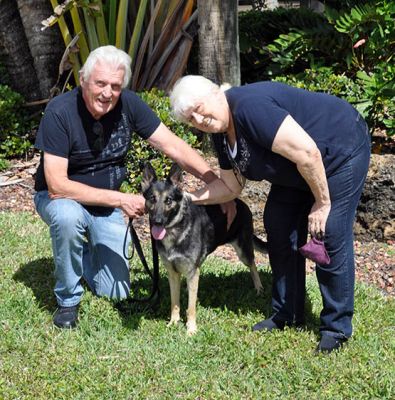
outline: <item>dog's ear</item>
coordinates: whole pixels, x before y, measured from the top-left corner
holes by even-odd
[[[144,167],[142,180],[141,184],[142,192],[144,193],[149,187],[153,182],[157,181],[157,178],[155,170],[149,162],[147,162]]]
[[[175,163],[173,163],[173,164],[168,175],[167,180],[174,185],[178,185],[177,186],[182,182],[182,169]]]

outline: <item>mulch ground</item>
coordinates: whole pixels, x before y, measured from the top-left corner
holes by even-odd
[[[376,286],[385,294],[391,296],[395,296],[395,242],[391,241],[386,243],[375,241],[355,241],[355,247],[356,269],[356,279]],[[21,160],[17,160],[12,162],[10,167],[7,171],[0,173],[0,212],[10,211],[35,213],[32,197],[34,193],[34,183],[33,176],[36,170],[38,159],[36,155],[33,159],[25,161]],[[238,260],[232,246],[222,246],[216,250],[214,254],[227,260],[232,261]],[[143,240],[147,240],[149,236],[148,223],[146,216],[135,221],[135,226],[139,234]],[[193,177],[187,175],[185,184],[187,188],[192,188],[197,184]],[[266,255],[257,254],[257,263],[267,265],[268,260]],[[308,262],[307,267],[309,273],[315,272],[313,263]]]

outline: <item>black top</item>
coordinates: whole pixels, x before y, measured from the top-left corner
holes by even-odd
[[[275,82],[260,82],[230,89],[225,92],[233,118],[237,140],[237,154],[233,159],[227,148],[226,135],[213,134],[215,147],[218,155],[219,162],[221,169],[231,169],[234,164],[247,179],[260,180],[264,179],[274,184],[308,190],[308,185],[298,171],[295,164],[289,160],[271,151],[273,141],[281,124],[287,115],[291,115],[314,140],[321,153],[327,176],[331,176],[336,170],[341,165],[347,160],[363,141],[364,131],[358,126],[358,122],[362,117],[349,103],[337,97],[323,93],[311,92]]]
[[[160,124],[160,120],[152,110],[133,92],[129,90],[123,90],[115,108],[96,121],[86,108],[80,88],[76,88],[69,92],[54,98],[47,106],[40,124],[36,140],[35,147],[43,151],[69,160],[68,169],[68,175],[69,179],[83,183],[93,187],[107,189],[118,190],[126,174],[125,157],[129,149],[133,132],[137,133],[141,138],[148,139]],[[43,171],[43,158],[42,156],[37,172],[35,186],[36,191],[46,190],[47,186]]]

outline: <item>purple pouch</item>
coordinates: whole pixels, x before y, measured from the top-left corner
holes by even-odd
[[[299,249],[300,253],[305,257],[317,263],[322,265],[326,265],[330,263],[330,259],[328,254],[325,248],[324,242],[317,239],[313,237],[310,241],[300,248]]]

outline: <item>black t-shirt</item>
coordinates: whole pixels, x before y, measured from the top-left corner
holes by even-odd
[[[133,132],[135,132],[143,139],[149,138],[159,125],[161,121],[152,110],[133,92],[129,90],[123,90],[115,108],[96,121],[87,109],[84,102],[80,88],[76,88],[69,92],[54,98],[47,106],[40,124],[36,140],[35,147],[44,152],[68,159],[68,179],[83,183],[93,187],[107,189],[118,190],[126,174],[125,157],[129,149]],[[36,174],[35,189],[38,191],[47,189],[43,168],[43,156]]]
[[[233,164],[248,179],[257,181],[264,179],[274,184],[308,190],[308,185],[298,171],[294,163],[278,154],[271,151],[273,141],[281,124],[287,116],[291,115],[314,140],[321,153],[327,176],[331,176],[352,154],[361,143],[366,129],[358,122],[363,119],[350,104],[339,98],[323,93],[311,92],[275,82],[260,82],[230,89],[225,92],[234,122],[237,140],[237,155],[232,157],[227,147],[226,135],[213,134],[214,142],[221,169],[231,169]]]

